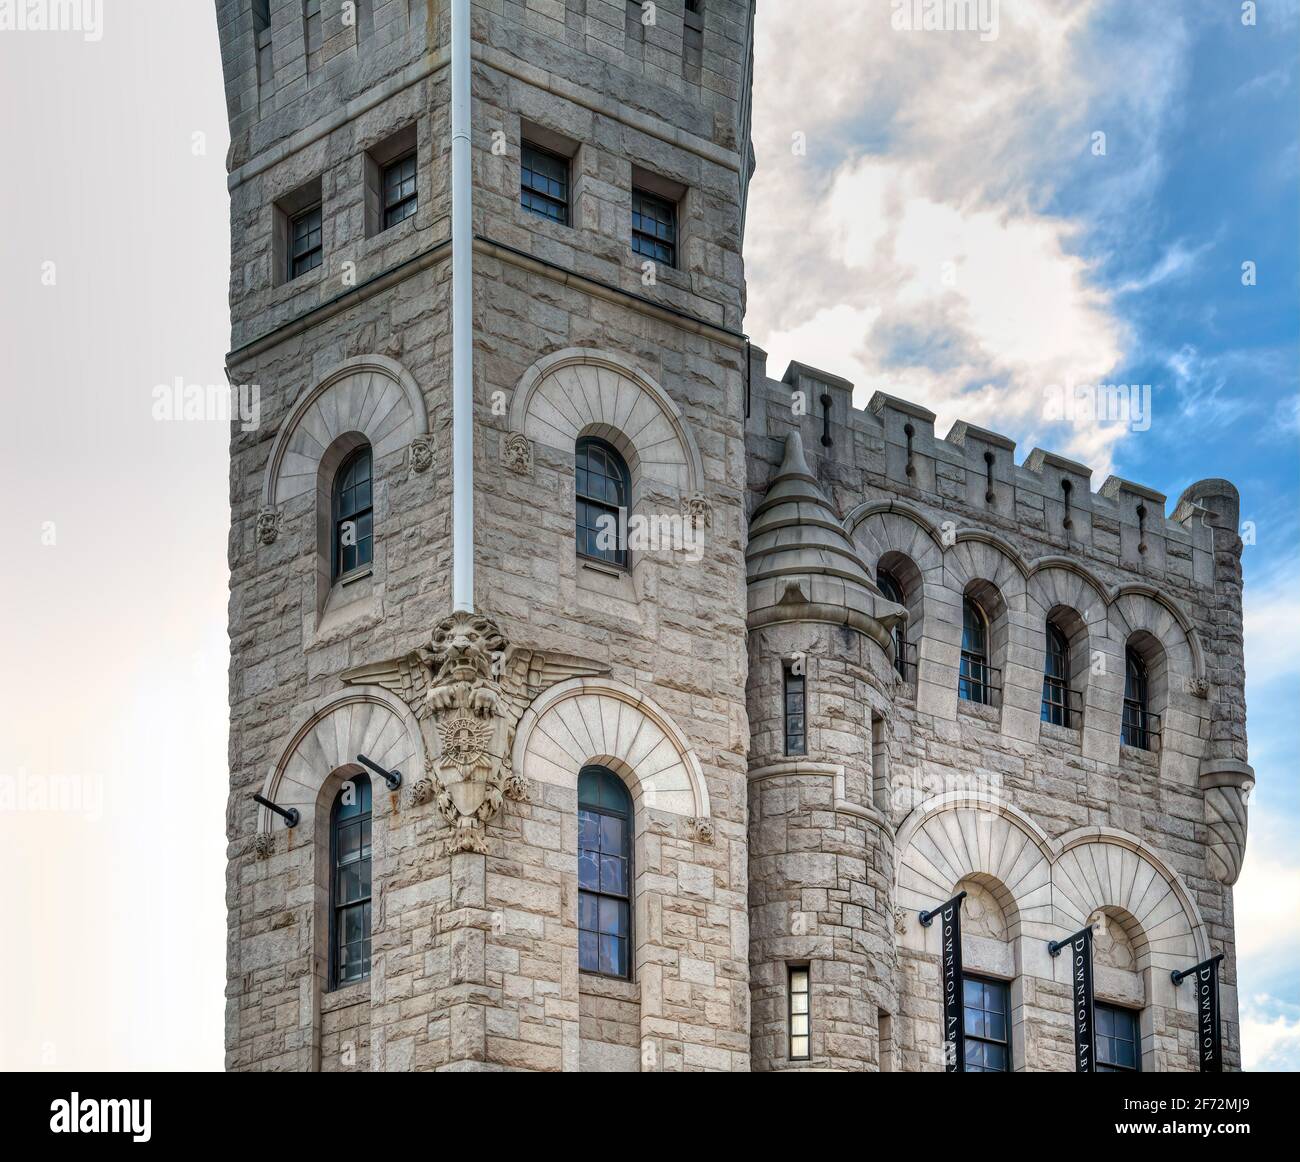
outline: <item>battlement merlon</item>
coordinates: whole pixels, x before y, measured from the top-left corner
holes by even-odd
[[[1090,466],[1038,447],[1017,464],[1015,440],[959,419],[942,439],[935,434],[935,413],[917,403],[877,391],[862,408],[854,405],[851,381],[802,362],[792,361],[779,381],[766,375],[766,352],[751,346],[749,437],[771,439],[770,454],[759,447],[759,456],[779,463],[778,441],[797,425],[829,488],[841,494],[869,487],[952,512],[958,524],[1002,524],[1068,551],[1101,558],[1126,571],[1201,587],[1215,584],[1214,553],[1239,542],[1239,497],[1230,482],[1212,477],[1189,486],[1169,514],[1164,493],[1111,474],[1095,489]]]

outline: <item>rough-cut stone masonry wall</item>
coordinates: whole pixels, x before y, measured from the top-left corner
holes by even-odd
[[[751,508],[760,499],[793,423],[791,392],[803,390],[813,413],[800,422],[815,471],[872,570],[887,552],[914,562],[913,616],[907,634],[917,664],[894,689],[890,753],[892,824],[901,831],[944,794],[1010,804],[1051,842],[1095,828],[1118,841],[1104,846],[1108,859],[1131,840],[1168,869],[1200,922],[1183,966],[1194,962],[1198,948],[1224,952],[1225,1053],[1238,1061],[1231,893],[1208,854],[1214,841],[1203,788],[1208,770],[1237,776],[1245,755],[1240,636],[1240,570],[1235,492],[1221,481],[1194,486],[1167,519],[1163,496],[1112,477],[1094,494],[1085,467],[1036,451],[1019,467],[1010,440],[963,425],[939,441],[926,411],[878,394],[864,413],[851,407],[851,384],[795,364],[781,384],[766,378],[762,353],[756,351],[748,432]],[[1041,948],[1035,922],[1061,935],[1072,908],[1111,905],[1111,899],[1076,900],[1059,884],[1046,890],[1049,907],[1004,941],[997,958],[984,957],[984,972],[1014,981],[1018,1069],[1069,1069],[1068,990]],[[1098,997],[1143,1010],[1144,1068],[1195,1069],[1191,996],[1172,991],[1157,954],[1143,954],[1140,935],[1137,972],[1098,982]],[[940,1068],[937,942],[907,911],[899,915],[901,1018],[894,1027],[903,1069]],[[999,707],[971,706],[955,697],[962,591],[977,578],[992,580],[1003,594],[1001,658],[1004,688]],[[1078,607],[1084,635],[1076,643],[1102,673],[1083,674],[1083,730],[1039,724],[1044,618],[1057,605]],[[1149,626],[1163,642],[1170,671],[1153,695],[1165,717],[1159,754],[1118,745],[1123,648],[1129,632]],[[831,395],[831,447],[822,444],[822,394]],[[1068,530],[1060,480],[1073,481]],[[933,904],[957,884],[938,875]]]

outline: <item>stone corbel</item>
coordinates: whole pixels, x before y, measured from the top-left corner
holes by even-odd
[[[1238,760],[1215,758],[1202,760],[1199,781],[1204,797],[1205,820],[1210,833],[1209,862],[1211,873],[1218,882],[1229,886],[1235,883],[1240,874],[1247,838],[1249,797],[1255,782],[1253,768]]]
[[[265,507],[260,510],[256,519],[256,535],[259,542],[264,545],[272,545],[278,537],[281,517],[279,510],[273,507]]]
[[[715,835],[714,822],[709,818],[696,817],[689,820],[689,826],[696,841],[705,844],[710,845],[714,843]]]
[[[432,465],[433,461],[432,436],[427,434],[416,436],[409,445],[409,462],[412,473],[419,474],[426,472]]]
[[[1210,684],[1208,679],[1204,677],[1193,676],[1188,678],[1186,684],[1187,693],[1192,696],[1201,699],[1208,699]]]
[[[519,432],[510,432],[501,439],[501,462],[511,471],[524,475],[532,474],[532,450],[531,443],[525,435]]]
[[[256,859],[261,860],[267,859],[272,853],[274,845],[274,840],[272,834],[265,832],[258,832],[255,837],[254,850]]]
[[[682,516],[689,522],[692,529],[705,528],[711,528],[712,520],[712,506],[708,499],[701,493],[696,493],[682,498]]]

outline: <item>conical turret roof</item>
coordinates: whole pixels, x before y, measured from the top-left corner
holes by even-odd
[[[878,638],[889,636],[879,617],[888,625],[907,612],[883,597],[808,464],[804,454],[800,432],[794,431],[787,436],[783,461],[751,519],[749,543],[746,553],[750,625],[773,621],[804,620],[831,621],[852,624]]]

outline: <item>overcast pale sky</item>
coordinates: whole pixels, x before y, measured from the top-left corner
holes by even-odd
[[[1259,774],[1246,870],[1236,892],[1246,1063],[1300,1069],[1300,859],[1292,838],[1300,821],[1294,688],[1300,671],[1297,288],[1298,0],[1261,0],[1253,28],[1227,0],[1003,0],[997,35],[893,32],[885,0],[760,0],[755,123],[759,157],[748,236],[751,336],[769,351],[774,375],[793,357],[856,381],[862,403],[875,388],[922,401],[940,413],[939,432],[960,417],[1066,454],[1176,495],[1193,479],[1222,474],[1238,483],[1257,542],[1245,551],[1252,757]],[[102,40],[66,33],[0,32],[0,93],[6,108],[0,242],[4,479],[11,502],[0,510],[0,533],[18,561],[0,574],[7,665],[0,672],[7,752],[0,760],[0,865],[5,876],[5,956],[0,957],[0,1068],[221,1068],[225,973],[226,429],[222,422],[158,423],[151,415],[156,384],[224,384],[227,273],[226,124],[213,7],[204,0],[106,0]],[[1102,382],[1152,384],[1151,429],[1053,423],[1042,407],[1045,387]],[[33,796],[56,786],[77,809],[45,810]],[[1256,286],[1241,285],[1244,261],[1256,263]]]

